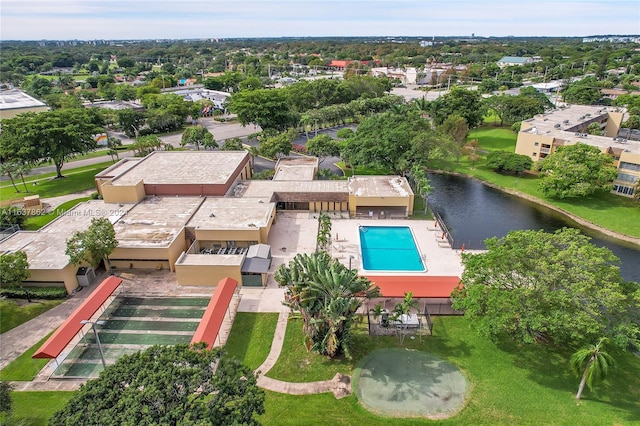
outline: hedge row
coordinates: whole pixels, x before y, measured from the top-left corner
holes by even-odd
[[[48,300],[63,299],[67,298],[67,290],[63,287],[27,287],[29,294],[32,299],[39,299]],[[24,290],[20,288],[0,288],[0,296],[8,298],[22,299],[26,299],[26,295]]]

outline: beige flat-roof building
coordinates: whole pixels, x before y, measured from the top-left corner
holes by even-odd
[[[14,117],[20,113],[31,112],[39,112],[48,111],[49,107],[43,102],[38,100],[18,89],[11,89],[7,90],[0,90],[0,120]]]
[[[527,155],[535,162],[553,153],[560,146],[582,143],[597,147],[604,153],[611,156],[618,171],[618,175],[614,183],[614,192],[621,195],[632,196],[635,183],[640,179],[640,141],[629,140],[624,137],[625,131],[620,129],[624,118],[625,110],[617,107],[608,107],[577,105],[572,105],[567,107],[552,111],[522,122],[521,129],[518,135],[515,152],[522,155]],[[599,136],[587,134],[587,127],[596,122],[599,126],[604,136]]]
[[[252,178],[248,151],[204,151],[156,151],[141,159],[122,161],[95,176],[98,191],[106,202],[138,202],[148,195],[215,196],[224,196],[237,181]]]
[[[73,265],[69,263],[69,257],[65,254],[66,248],[66,241],[77,231],[85,230],[90,224],[92,218],[101,217],[107,217],[113,222],[117,221],[132,205],[104,204],[104,202],[95,200],[79,204],[37,231],[18,231],[0,243],[0,253],[12,253],[18,251],[24,251],[27,256],[31,277],[25,282],[35,286],[64,286],[70,294],[78,286],[77,273],[78,267],[88,265]]]
[[[279,209],[314,212],[332,212],[348,217],[405,218],[413,213],[413,193],[405,178],[397,176],[359,176],[344,180],[317,180],[318,161],[314,158],[283,159],[278,162],[275,180],[252,180],[248,153],[244,151],[185,151],[179,152],[155,152],[141,159],[124,159],[95,176],[96,184],[104,201],[93,201],[80,204],[37,232],[18,232],[0,244],[0,252],[11,252],[24,249],[27,253],[34,283],[63,284],[70,293],[78,286],[76,274],[79,265],[71,265],[65,254],[67,240],[75,231],[87,229],[92,217],[107,216],[113,224],[119,244],[109,257],[115,271],[137,269],[167,269],[176,272],[178,283],[184,285],[216,285],[221,278],[230,277],[246,285],[264,285],[272,261],[268,239]]]

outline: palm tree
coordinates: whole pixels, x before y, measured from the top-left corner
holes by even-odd
[[[15,172],[15,163],[9,162],[4,162],[0,164],[0,170],[2,175],[7,175],[9,178],[14,188],[17,193],[21,192],[16,185],[14,180],[13,175]]]
[[[14,172],[18,174],[20,177],[26,192],[29,192],[24,178],[24,174],[28,174],[31,170],[31,169],[30,165],[25,163],[19,162],[20,163],[15,163],[14,168]]]
[[[580,349],[571,356],[570,363],[573,370],[578,376],[582,372],[582,377],[576,397],[579,401],[586,383],[591,390],[595,381],[604,379],[608,372],[609,366],[613,366],[614,362],[612,357],[608,353],[604,351],[604,345],[608,342],[608,338],[604,337],[599,339],[597,343]]]
[[[253,170],[255,162],[255,157],[259,155],[259,147],[251,145],[247,150],[250,156],[251,169]]]
[[[422,117],[424,118],[428,115],[429,109],[429,103],[423,96],[422,98],[418,98],[414,100],[414,104],[415,108],[419,111]]]
[[[311,116],[307,114],[305,114],[301,116],[300,123],[304,130],[306,138],[306,141],[309,142],[308,128],[313,122],[313,120]]]
[[[317,236],[317,240],[318,246],[320,250],[326,250],[331,240],[331,218],[326,213],[321,213],[318,218],[319,223],[319,227]]]
[[[398,303],[394,308],[394,313],[398,315],[408,315],[413,308],[417,310],[419,306],[417,300],[413,299],[413,292],[408,292],[404,294],[404,298],[402,302]]]

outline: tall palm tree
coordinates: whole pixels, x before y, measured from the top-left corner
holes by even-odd
[[[582,372],[582,377],[576,397],[579,401],[586,383],[591,390],[596,381],[604,379],[608,372],[609,366],[613,366],[614,362],[613,358],[604,350],[604,345],[608,342],[608,338],[604,337],[599,339],[597,343],[580,349],[571,356],[570,363],[573,370],[578,376]]]
[[[21,192],[16,185],[14,179],[13,175],[15,172],[15,163],[9,162],[3,162],[1,163],[0,164],[0,170],[2,175],[7,175],[9,178],[14,188],[17,193]]]
[[[29,173],[31,172],[31,168],[29,164],[22,162],[17,162],[14,166],[14,170],[20,177],[26,192],[29,192],[25,180],[24,175]]]
[[[313,119],[310,115],[306,114],[305,114],[301,116],[300,120],[300,124],[303,128],[305,133],[307,143],[308,141],[309,143],[309,138],[308,129],[311,124],[313,124]]]

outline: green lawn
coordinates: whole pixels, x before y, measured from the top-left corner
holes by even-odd
[[[36,301],[23,305],[19,305],[15,300],[9,299],[0,300],[0,334],[4,333],[9,330],[18,326],[36,317],[42,313],[47,311],[63,302],[65,300],[48,300]]]
[[[5,200],[19,198],[30,195],[39,194],[41,198],[46,198],[64,195],[89,189],[95,188],[95,175],[113,164],[113,162],[107,162],[94,165],[81,167],[75,169],[63,170],[64,179],[51,179],[56,173],[50,173],[32,177],[25,179],[29,192],[25,192],[25,188],[21,181],[16,181],[16,186],[20,192],[16,192],[10,183],[4,182],[0,189],[0,199]]]
[[[56,412],[63,408],[66,403],[70,400],[74,393],[72,392],[12,392],[11,396],[13,403],[13,419],[16,425],[33,426],[43,426],[47,425],[48,419]]]
[[[268,356],[276,327],[278,317],[277,313],[260,314],[252,313],[238,312],[235,317],[229,338],[224,348],[227,353],[241,361],[252,369],[255,369],[261,365]]]
[[[373,415],[362,408],[354,395],[338,400],[331,394],[296,396],[266,392],[266,413],[258,418],[265,425],[390,425],[424,425],[433,423],[459,425],[473,424],[500,425],[556,424],[571,425],[630,425],[640,423],[640,358],[628,353],[613,353],[617,363],[607,379],[592,391],[586,390],[581,403],[577,403],[574,396],[580,379],[571,374],[568,365],[569,350],[557,350],[542,346],[519,346],[511,344],[494,344],[477,334],[464,317],[434,317],[434,336],[423,338],[422,342],[406,338],[402,348],[423,350],[457,364],[467,376],[471,384],[469,399],[461,412],[448,420],[436,421],[417,419],[386,418]],[[300,320],[294,319],[289,322],[281,357],[269,376],[294,381],[330,379],[338,371],[350,373],[359,360],[377,348],[401,347],[396,337],[371,337],[366,334],[366,323],[359,326],[353,338],[353,360],[328,361],[325,357],[306,352],[303,346]],[[238,313],[226,350],[253,367],[259,365],[266,356],[277,318],[276,314],[252,314]],[[42,424],[72,396],[71,392],[13,392],[15,419],[25,419],[28,424]]]
[[[86,159],[96,158],[99,157],[108,156],[108,148],[99,148],[101,149],[94,150],[84,154],[78,155],[72,158],[71,161],[76,161]],[[54,165],[53,161],[48,161],[43,163],[39,166]]]
[[[332,379],[337,372],[348,374],[354,367],[353,363],[344,359],[337,359],[333,360],[307,351],[303,343],[302,322],[299,318],[290,318],[288,323],[284,341],[284,345],[280,356],[274,367],[265,376],[285,381],[296,382],[302,382],[326,380]]]
[[[13,361],[0,371],[0,380],[7,381],[31,381],[47,363],[49,359],[33,359],[32,356],[49,337],[52,333],[49,334]]]
[[[471,388],[469,399],[464,409],[451,419],[437,422],[444,424],[519,424],[539,424],[594,425],[609,424],[630,425],[640,423],[640,358],[628,353],[614,353],[618,364],[606,381],[592,391],[586,390],[580,405],[575,399],[579,379],[571,374],[568,365],[569,350],[557,350],[542,346],[520,346],[509,344],[496,345],[477,335],[464,317],[435,317],[434,336],[423,338],[422,342],[406,339],[403,347],[417,349],[434,354],[458,365],[470,380]],[[389,425],[389,419],[372,415],[361,408],[353,395],[336,401],[331,394],[303,396],[291,396],[267,392],[266,413],[259,419],[266,425],[328,424],[337,425]],[[297,381],[329,379],[338,371],[349,372],[365,355],[378,348],[400,347],[397,337],[371,337],[366,334],[366,323],[360,327],[353,340],[353,361],[328,361],[323,357],[306,352],[302,344],[299,320],[292,320],[288,329],[281,357],[269,376]],[[393,425],[431,424],[435,422],[421,419],[393,419]]]
[[[71,200],[60,205],[50,213],[45,214],[37,216],[32,216],[27,219],[24,224],[23,229],[30,230],[37,230],[49,223],[76,205],[80,203],[91,199],[91,197],[83,197],[73,200]]]

